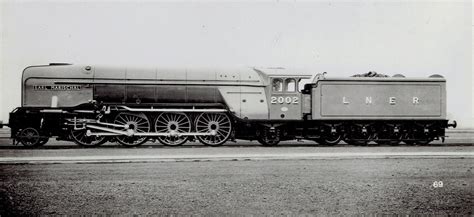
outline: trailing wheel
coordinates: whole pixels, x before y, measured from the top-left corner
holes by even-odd
[[[341,140],[343,136],[337,126],[333,125],[328,125],[323,127],[324,131],[324,133],[322,133],[321,138],[320,138],[315,141],[321,145],[324,145],[333,146],[338,144]]]
[[[281,141],[279,139],[275,139],[263,138],[258,138],[258,140],[257,141],[264,146],[274,146],[279,145],[277,144]]]
[[[336,134],[332,135],[326,136],[325,137],[318,139],[315,141],[321,145],[325,145],[332,146],[336,145],[341,141],[342,137],[342,135],[340,134]]]
[[[155,133],[169,133],[169,136],[161,136],[157,138],[163,145],[172,146],[178,146],[184,144],[187,140],[189,136],[182,136],[178,134],[183,133],[187,133],[191,132],[191,122],[189,118],[186,114],[182,113],[162,113],[156,118],[155,125]]]
[[[279,145],[277,144],[281,141],[278,139],[271,139],[267,137],[263,138],[258,138],[258,140],[257,141],[264,146],[274,146]]]
[[[129,135],[117,136],[116,139],[119,143],[127,147],[133,147],[141,145],[146,142],[150,138],[143,136],[134,136],[133,133],[146,133],[150,132],[150,122],[147,116],[143,113],[138,113],[122,112],[115,117],[114,124],[125,125]]]
[[[23,146],[28,147],[36,147],[41,145],[41,138],[38,130],[32,127],[28,127],[20,131],[19,136],[18,134],[17,139],[21,142]]]
[[[208,133],[212,135],[208,135],[196,136],[198,140],[205,145],[214,146],[218,146],[224,144],[228,140],[231,135],[232,131],[232,123],[230,117],[225,113],[202,113],[197,117],[195,122],[195,126],[197,133]]]
[[[268,128],[265,128],[264,130],[263,128],[259,134],[257,141],[260,143],[264,146],[277,146],[280,141],[279,131],[278,129],[274,129],[272,130]]]
[[[101,145],[107,142],[107,138],[103,136],[88,136],[87,133],[87,129],[76,130],[72,129],[70,135],[74,142],[79,145],[85,147],[96,147]]]

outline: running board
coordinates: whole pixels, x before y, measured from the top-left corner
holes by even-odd
[[[131,108],[127,106],[117,106],[119,107],[129,111],[136,112],[201,112],[216,113],[227,112],[227,110],[225,109],[194,109],[196,108],[188,109],[163,109],[145,108]]]

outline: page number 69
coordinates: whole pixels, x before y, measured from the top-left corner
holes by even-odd
[[[443,182],[441,181],[434,181],[432,185],[434,188],[442,188],[443,186]]]

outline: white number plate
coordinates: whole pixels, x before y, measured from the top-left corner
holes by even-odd
[[[285,96],[287,97],[282,96],[276,97],[277,96],[272,96],[271,99],[271,104],[285,104],[283,103],[290,104],[298,104],[299,102],[299,98],[295,96],[291,97],[292,96]]]

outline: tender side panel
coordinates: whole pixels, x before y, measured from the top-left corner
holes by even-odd
[[[322,119],[371,119],[375,118],[398,119],[445,119],[445,82],[439,82],[353,82],[331,81],[321,81],[317,88],[313,88],[313,119],[321,118]]]

